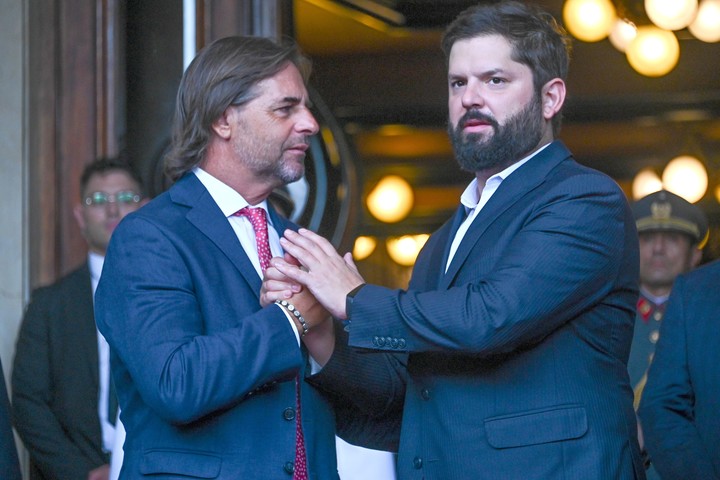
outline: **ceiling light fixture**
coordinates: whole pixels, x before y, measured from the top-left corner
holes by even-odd
[[[704,197],[708,188],[708,173],[703,163],[694,155],[684,154],[676,157],[669,161],[663,170],[661,178],[652,167],[647,167],[638,172],[632,181],[632,198],[637,200],[662,189],[670,191],[692,203],[696,203]]]
[[[615,9],[609,0],[567,0],[563,8],[563,16],[566,26],[572,35],[581,40],[588,42],[594,42],[602,40],[607,37],[612,29],[616,19]]]
[[[696,18],[688,27],[689,32],[700,40],[705,42],[712,43],[720,41],[720,0],[703,0],[699,6]]]
[[[633,5],[641,0],[566,0],[563,7],[563,18],[565,26],[572,35],[580,40],[588,42],[597,42],[608,36],[615,49],[626,53],[628,62],[639,73],[646,76],[655,77],[666,75],[676,66],[680,56],[680,46],[674,31],[686,28],[699,40],[710,43],[720,41],[720,0],[644,0],[644,14],[639,15],[628,13],[639,11]],[[652,23],[648,25],[648,18]]]
[[[632,183],[632,196],[634,200],[638,200],[650,194],[661,190],[663,187],[662,180],[652,167],[646,167],[636,174]]]
[[[398,264],[404,266],[413,266],[420,251],[430,236],[427,234],[419,234],[415,235],[406,235],[399,237],[391,237],[386,240],[386,245],[387,251],[391,259]]]
[[[645,10],[650,20],[659,27],[666,30],[679,30],[688,26],[694,19],[697,13],[698,7],[698,0],[644,0]]]
[[[626,52],[627,47],[637,34],[637,28],[633,22],[623,18],[618,18],[615,22],[609,36],[610,41],[615,48],[621,52]]]
[[[395,175],[388,175],[380,180],[373,190],[368,194],[366,203],[369,210],[372,215],[379,220],[386,223],[394,223],[404,219],[410,212],[413,206],[414,200],[414,194],[412,188],[406,180],[399,176]]]
[[[691,203],[697,202],[705,195],[708,185],[708,175],[704,166],[700,160],[693,156],[687,155],[681,155],[673,159],[668,163],[663,172],[662,177],[663,184],[666,189],[682,197]]]
[[[637,33],[626,49],[626,56],[629,63],[637,72],[650,77],[659,77],[667,74],[676,66],[679,59],[680,51],[679,43],[674,33],[654,26],[642,26],[637,29]]]
[[[365,259],[369,257],[374,251],[376,247],[377,243],[376,237],[368,236],[358,236],[355,241],[352,254],[355,261],[360,261]]]

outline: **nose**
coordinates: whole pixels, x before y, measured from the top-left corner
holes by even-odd
[[[660,253],[664,251],[665,247],[665,239],[663,235],[654,235],[651,240],[652,241],[651,246],[653,252],[656,253]]]
[[[319,126],[315,118],[312,114],[309,109],[305,108],[301,113],[299,118],[296,124],[297,131],[309,136],[317,134],[319,130]]]
[[[466,87],[463,91],[461,97],[461,103],[464,108],[468,110],[474,108],[479,108],[484,106],[484,99],[481,91],[479,87],[470,83]]]
[[[115,217],[119,215],[119,204],[116,200],[112,202],[106,202],[105,207],[106,213],[108,217]]]

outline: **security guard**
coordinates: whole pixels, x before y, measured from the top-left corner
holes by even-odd
[[[690,270],[699,264],[702,257],[702,249],[708,240],[708,219],[699,207],[668,191],[662,190],[646,196],[635,203],[632,208],[639,236],[640,252],[640,297],[637,304],[637,313],[633,339],[628,366],[631,383],[635,391],[637,406],[645,381],[645,375],[650,364],[659,335],[660,324],[673,282],[677,276]]]

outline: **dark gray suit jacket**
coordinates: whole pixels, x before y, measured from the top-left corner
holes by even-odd
[[[17,451],[12,431],[10,412],[10,408],[4,374],[1,361],[0,362],[0,470],[5,480],[21,480],[21,475],[19,467]]]
[[[12,376],[12,397],[14,424],[30,454],[31,462],[31,479],[86,480],[89,471],[108,462],[108,458],[102,449],[102,434],[98,414],[98,395],[99,383],[97,337],[93,313],[92,289],[88,266],[84,265],[50,286],[40,288],[33,292],[18,336]]]

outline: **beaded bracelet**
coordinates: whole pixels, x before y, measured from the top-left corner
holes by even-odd
[[[275,304],[279,305],[287,309],[290,313],[296,317],[301,325],[303,330],[300,337],[304,337],[309,331],[309,327],[304,318],[293,304],[290,303],[285,300],[276,300]]]

